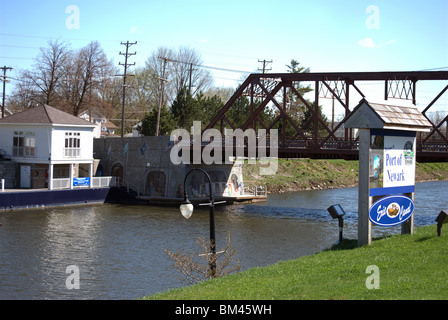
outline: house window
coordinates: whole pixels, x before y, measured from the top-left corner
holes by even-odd
[[[29,158],[36,157],[36,146],[34,134],[35,133],[31,132],[15,131],[13,138],[13,156],[18,157],[25,157]]]
[[[80,133],[72,132],[66,132],[65,135],[65,144],[64,153],[65,157],[80,157]]]

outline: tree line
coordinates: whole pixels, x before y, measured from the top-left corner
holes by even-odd
[[[72,49],[69,42],[56,40],[48,42],[46,47],[41,48],[30,70],[20,70],[17,75],[16,84],[12,92],[8,97],[8,108],[15,113],[39,105],[47,104],[76,116],[87,109],[95,109],[118,124],[121,120],[122,99],[123,87],[122,68],[114,64],[113,60],[108,58],[99,42],[93,41],[79,49]],[[205,92],[212,89],[213,79],[210,72],[203,68],[193,67],[202,64],[200,54],[194,50],[182,46],[177,50],[160,48],[150,55],[144,65],[128,72],[127,82],[125,118],[127,131],[131,131],[131,126],[142,119],[145,112],[149,112],[158,106],[160,91],[160,79],[162,75],[162,62],[159,57],[167,57],[173,61],[180,61],[183,63],[173,63],[168,66],[165,77],[169,80],[165,84],[163,95],[164,104],[170,104],[182,88],[189,87],[192,93]]]
[[[200,120],[204,128],[208,124],[234,92],[232,88],[214,88],[212,74],[205,68],[201,68],[202,62],[200,54],[192,48],[181,47],[176,50],[160,47],[147,58],[144,66],[138,67],[129,71],[126,83],[125,133],[131,131],[132,126],[138,123],[141,133],[145,135],[155,135],[158,106],[161,101],[159,135],[166,135],[176,128],[189,128],[195,120]],[[121,119],[123,84],[122,69],[107,57],[99,42],[93,41],[79,49],[72,49],[69,42],[56,40],[48,42],[47,47],[41,48],[30,70],[20,70],[17,83],[8,100],[8,108],[14,112],[44,104],[52,106],[76,116],[86,110],[97,110],[121,128]],[[233,125],[242,126],[250,112],[250,103],[248,97],[240,97],[226,115]],[[294,94],[288,93],[288,112],[299,124],[305,123],[310,116],[303,104]],[[276,117],[274,110],[266,108],[260,116],[265,124],[269,125]],[[288,72],[309,72],[308,68],[302,67],[294,58],[288,66]],[[302,94],[312,90],[297,83],[295,89]],[[164,81],[163,98],[160,100],[161,88],[161,79],[164,73]],[[162,57],[168,59],[168,64],[164,66]]]

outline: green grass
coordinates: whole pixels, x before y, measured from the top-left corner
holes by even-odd
[[[266,185],[270,193],[311,189],[320,189],[333,188],[352,187],[358,185],[358,161],[348,161],[340,159],[317,160],[305,159],[278,159],[278,167],[275,175],[267,175],[263,176],[259,175],[260,167],[265,165],[259,163],[251,164],[246,162],[243,167],[244,182],[246,186],[261,185]],[[416,182],[440,180],[448,180],[448,162],[438,163],[417,163],[416,168]]]
[[[202,282],[193,286],[175,289],[143,298],[147,299],[192,300],[196,299],[226,300],[245,299],[255,300],[266,299],[292,300],[301,299],[356,299],[448,299],[448,230],[442,230],[442,237],[437,237],[435,225],[416,228],[414,235],[396,235],[374,240],[371,246],[357,247],[357,240],[344,240],[341,246],[337,246],[316,254],[278,263],[265,267],[254,268],[224,277]],[[366,272],[366,268],[371,265],[376,265],[379,269],[379,289],[367,289],[366,280],[371,274]]]

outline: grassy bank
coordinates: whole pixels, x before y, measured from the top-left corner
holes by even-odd
[[[396,235],[374,240],[371,246],[358,247],[355,240],[344,240],[343,247],[334,247],[329,250],[316,254],[282,262],[266,267],[253,268],[246,271],[203,282],[193,286],[177,289],[147,297],[145,299],[222,299],[226,300],[243,299],[257,300],[264,299],[366,299],[448,299],[447,265],[448,261],[447,231],[437,238],[435,226],[417,227],[413,235]],[[366,283],[379,283],[379,289],[368,289]],[[366,273],[368,266],[376,266],[378,271]],[[370,281],[374,275],[379,275],[376,282]]]
[[[262,176],[259,173],[259,163],[253,164],[244,163],[243,170],[245,185],[267,185],[269,193],[275,193],[293,191],[351,187],[357,186],[358,180],[358,161],[331,160],[291,159],[278,159],[278,169],[276,175]],[[448,180],[448,162],[443,163],[417,163],[416,168],[416,182],[439,180]]]

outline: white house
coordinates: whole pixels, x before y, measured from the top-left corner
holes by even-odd
[[[49,106],[45,105],[37,107],[0,119],[0,149],[4,150],[19,167],[19,187],[24,188],[47,188],[51,190],[55,188],[72,188],[78,185],[91,186],[93,173],[93,139],[95,124],[84,120]]]
[[[104,115],[99,112],[95,110],[90,110],[90,109],[81,113],[78,117],[85,120],[95,124],[96,126],[94,132],[94,137],[99,138],[103,136],[115,135],[115,130],[117,126],[108,120]]]

